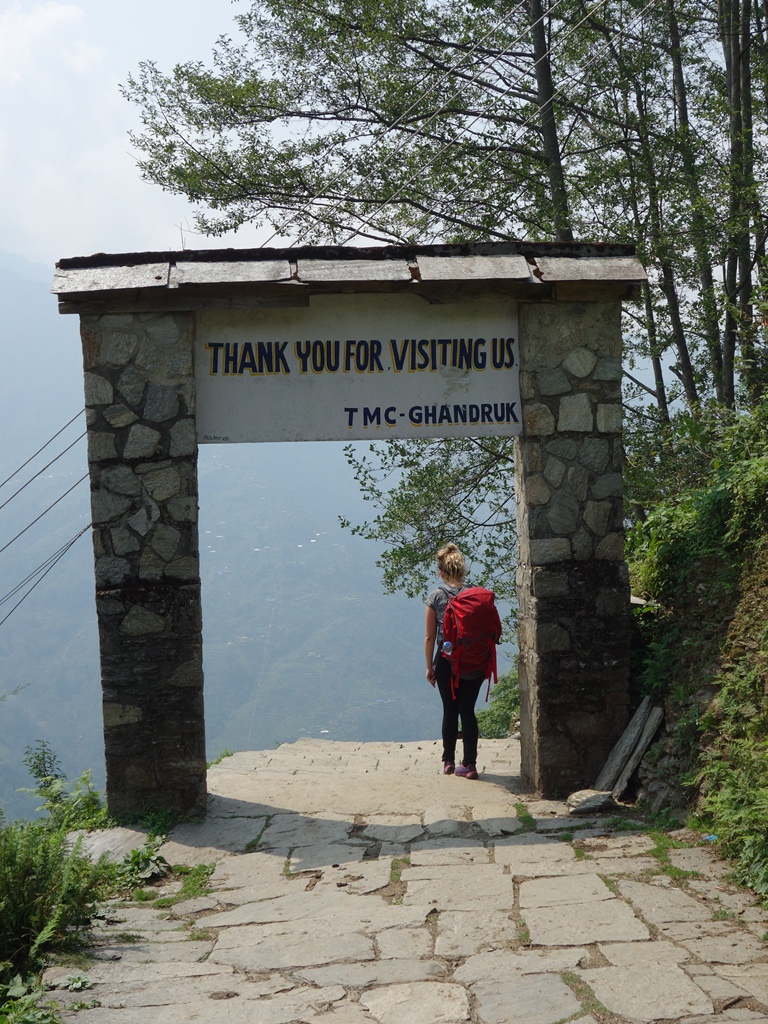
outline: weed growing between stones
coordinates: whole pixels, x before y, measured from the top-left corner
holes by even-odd
[[[672,863],[669,854],[670,849],[686,849],[689,844],[675,839],[665,832],[657,830],[651,830],[648,834],[654,839],[655,846],[647,852],[648,856],[654,857],[658,860],[660,867],[660,872],[668,876],[674,881],[683,885],[688,879],[701,877],[698,872],[675,867]]]
[[[71,1011],[77,1012],[81,1010],[87,1010],[97,1008],[102,1005],[100,1001],[95,998],[87,1001],[81,1000],[75,1001],[68,1006]]]
[[[258,848],[265,831],[275,815],[270,815],[265,817],[264,817],[262,826],[257,836],[248,842],[245,847],[245,852],[255,852]]]
[[[401,880],[402,872],[405,868],[410,866],[410,858],[407,854],[406,856],[392,859],[390,871],[390,879],[388,884],[385,889],[380,890],[380,895],[386,900],[394,905],[402,905],[406,890],[406,883]]]
[[[604,1020],[613,1019],[606,1007],[597,999],[588,983],[579,976],[571,972],[563,972],[560,976],[562,981],[568,986],[582,1005],[582,1012],[577,1016],[588,1015],[598,1015],[599,1019]]]
[[[171,869],[171,874],[175,880],[181,880],[181,887],[178,892],[169,895],[158,897],[148,889],[138,889],[133,892],[133,898],[138,902],[151,902],[157,909],[167,908],[189,899],[209,894],[212,890],[207,883],[215,868],[215,863],[195,865],[193,868],[185,865],[174,865]]]
[[[395,884],[400,882],[403,869],[410,866],[410,856],[406,856],[401,858],[393,858],[390,873],[390,882]]]
[[[536,831],[536,821],[529,811],[527,807],[524,803],[516,803],[514,805],[518,821],[519,821],[525,831]]]
[[[159,852],[159,848],[162,844],[162,839],[149,839],[143,846],[132,850],[127,854],[118,868],[118,882],[121,887],[132,890],[152,881],[163,878],[171,872],[171,866],[168,862]]]

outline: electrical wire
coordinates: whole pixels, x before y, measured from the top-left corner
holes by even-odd
[[[53,508],[68,495],[81,483],[90,475],[86,472],[82,477],[58,498],[53,502],[31,522],[2,547],[0,547],[0,555],[9,547],[41,519]]]
[[[74,416],[58,431],[36,452],[31,456],[9,476],[0,483],[0,488],[6,484],[32,461],[68,427],[80,416],[84,414],[84,409],[82,409]]]
[[[493,101],[485,110],[466,125],[449,141],[444,144],[429,160],[417,168],[405,182],[380,206],[378,211],[389,205],[419,178],[471,128],[486,117],[488,113],[518,85],[522,82],[527,73],[523,73],[501,95],[494,97]],[[636,21],[640,19],[647,9],[652,6],[654,0],[648,0],[647,4],[629,24],[621,29],[596,52],[584,68],[566,78],[559,88],[553,93],[552,101],[560,96],[568,82],[575,80],[577,75],[581,79],[586,72],[603,54],[614,40],[621,38]],[[597,4],[574,26],[565,33],[563,42],[571,35],[598,10],[607,3],[607,0],[598,0]],[[475,170],[485,165],[502,147],[502,142],[495,147],[479,161]],[[548,58],[552,53],[551,46],[533,66],[534,68],[542,61]],[[529,126],[536,114],[531,114],[520,127],[521,130]],[[359,223],[364,226],[371,226],[371,222],[361,218]],[[359,226],[345,241],[350,241],[359,231]],[[431,219],[437,219],[438,215],[433,214]]]
[[[0,607],[4,604],[18,593],[47,567],[58,559],[91,525],[90,523],[73,538],[51,555],[18,584],[2,597],[0,597]]]
[[[42,572],[39,577],[0,621],[0,627],[8,620],[13,613],[42,581],[61,559],[87,531],[91,526],[91,522],[85,527],[53,555],[43,563],[20,584],[0,600],[0,606],[14,596],[29,582],[37,575]]]
[[[4,617],[0,621],[0,627],[48,574],[58,562],[90,527],[91,522],[0,599],[0,607],[17,595],[32,582],[28,589]],[[32,455],[4,480],[0,483],[0,487],[5,486],[36,458],[85,412],[82,408],[57,431]],[[86,473],[75,484],[70,487],[0,549],[0,554],[8,548],[78,486],[90,474]],[[36,479],[76,445],[87,433],[83,432],[71,443],[28,480],[0,505],[1,510]]]
[[[8,504],[30,484],[49,468],[64,455],[82,439],[86,436],[87,431],[84,431],[68,446],[53,459],[43,467],[15,492],[0,505],[0,510]]]
[[[566,77],[559,87],[554,91],[551,102],[561,96],[569,82],[578,82],[582,80],[587,72],[605,53],[613,43],[628,32],[653,4],[653,0],[649,0],[638,14],[625,26],[613,36],[608,39],[593,55],[584,67]],[[492,149],[481,159],[473,170],[476,174],[501,148],[501,143]],[[531,114],[519,128],[526,128],[533,120],[536,114]],[[584,20],[593,15],[593,10],[575,27],[580,27]],[[436,220],[443,215],[435,213],[431,215],[431,219]]]
[[[444,83],[448,81],[465,66],[471,57],[484,42],[498,29],[524,8],[525,2],[520,2],[517,6],[493,24],[489,30],[462,55],[459,61],[440,75],[426,91],[422,92],[396,120],[377,133],[368,145],[369,150],[389,134],[399,127],[407,116]],[[496,62],[495,56],[481,65],[480,69],[466,82],[461,85],[445,102],[451,102],[461,96],[462,91],[479,80],[482,74],[493,67]],[[302,211],[294,211],[293,215],[278,226],[272,234],[259,247],[264,247],[276,237],[281,234],[300,216]],[[421,124],[420,134],[440,117],[439,110]],[[343,178],[346,172],[342,170],[332,177],[326,187],[330,187]],[[522,41],[531,26],[508,43],[509,48]],[[565,0],[556,0],[548,13],[553,11]],[[311,204],[321,199],[317,193],[307,201]],[[426,73],[417,84],[417,89],[427,77]],[[331,212],[339,209],[338,201],[335,206],[331,206]],[[394,154],[382,166],[387,167],[393,158]],[[599,7],[608,0],[600,0]],[[368,178],[364,178],[361,184],[365,184]]]
[[[400,187],[381,206],[377,212],[389,205],[420,177],[441,156],[451,148],[476,124],[487,117],[489,111],[525,80],[540,62],[550,57],[552,53],[551,45],[531,69],[521,73],[502,93],[495,97],[491,105],[465,125],[450,141],[445,143],[430,159],[418,167]],[[628,33],[629,29],[638,21],[653,4],[653,0],[649,0],[639,13],[627,24],[620,29],[598,49],[585,66],[566,78],[553,95],[552,101],[560,96],[569,82],[582,79],[590,67],[603,56],[611,44]],[[594,7],[587,12],[578,23],[567,30],[560,42],[564,42],[572,35],[590,18],[606,4],[609,0],[598,0]],[[360,217],[356,226],[342,244],[346,244],[358,234],[362,226],[373,227],[372,217],[365,219]],[[278,233],[284,231],[302,212],[297,210],[290,219],[282,224],[261,246],[267,245]],[[483,166],[503,147],[501,142],[480,160],[479,167]],[[378,141],[399,125],[399,121],[386,128],[374,141]],[[341,201],[336,201],[325,214],[337,212],[341,209]],[[536,114],[532,114],[519,126],[522,131],[534,120]],[[479,75],[460,87],[454,95],[455,99],[468,84],[474,84]],[[448,79],[456,67],[446,71],[436,85]],[[321,197],[317,194],[308,200],[309,205],[318,201]],[[358,184],[363,187],[371,178],[370,174]],[[428,125],[438,117],[437,113],[422,126]],[[437,220],[440,215],[433,213],[430,219]],[[483,71],[492,66],[491,62],[483,66]],[[549,15],[557,7],[557,3],[548,11]],[[494,28],[503,23],[503,18]],[[509,145],[508,139],[503,145]],[[482,39],[488,38],[489,32]]]

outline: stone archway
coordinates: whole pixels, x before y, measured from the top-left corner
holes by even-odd
[[[520,676],[523,701],[523,769],[531,785],[546,796],[591,784],[628,718],[628,585],[623,553],[621,461],[621,306],[645,275],[628,247],[495,243],[456,247],[259,250],[106,256],[60,260],[54,285],[62,312],[80,314],[84,363],[98,624],[100,638],[108,808],[115,814],[128,813],[150,806],[201,812],[207,801],[198,538],[196,337],[200,312],[213,310],[254,311],[309,306],[313,296],[335,294],[415,295],[446,308],[460,296],[483,296],[517,304],[520,332],[518,425],[516,478],[519,536]]]

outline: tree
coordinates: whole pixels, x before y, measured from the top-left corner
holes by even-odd
[[[242,39],[219,38],[211,71],[199,63],[178,64],[170,76],[145,63],[123,90],[142,110],[144,131],[134,137],[143,176],[200,204],[199,226],[213,235],[249,223],[271,224],[278,234],[308,241],[533,238],[635,240],[653,278],[642,313],[662,411],[667,402],[662,356],[674,351],[673,399],[678,380],[689,406],[712,398],[727,405],[760,400],[766,363],[762,323],[752,312],[762,295],[761,264],[764,252],[762,152],[753,126],[766,120],[765,12],[741,0],[668,0],[657,6],[634,0],[529,0],[516,6],[461,2],[356,0],[256,0],[236,21]],[[764,87],[755,95],[755,76]]]
[[[431,0],[317,0],[311,2],[264,0],[236,19],[244,41],[219,38],[211,72],[198,63],[179,64],[169,77],[147,62],[124,88],[125,95],[142,108],[145,130],[132,139],[145,156],[138,162],[143,176],[210,208],[198,218],[203,231],[215,234],[250,222],[270,224],[308,240],[339,241],[350,235],[388,241],[409,241],[437,234],[454,238],[506,238],[536,223],[539,236],[571,236],[555,97],[545,33],[552,23],[536,0],[507,9],[452,0],[438,5]]]
[[[627,311],[628,360],[650,360],[655,378],[651,396],[628,388],[628,400],[662,429],[681,402],[695,415],[711,401],[730,410],[758,405],[768,385],[765,327],[765,155],[762,130],[768,116],[768,66],[764,9],[745,0],[566,0],[495,4],[479,0],[255,0],[236,21],[241,38],[220,37],[210,70],[199,63],[178,64],[169,76],[145,63],[123,90],[142,110],[144,129],[134,139],[143,176],[200,204],[199,227],[212,235],[250,223],[272,225],[277,236],[324,242],[377,241],[422,242],[517,238],[634,241],[650,275],[641,303]],[[432,487],[433,473],[450,499],[442,522],[459,522],[462,539],[472,548],[491,537],[492,509],[504,509],[497,528],[508,529],[509,455],[500,444],[493,456],[498,472],[488,472],[488,451],[457,445],[398,445],[366,456],[353,458],[361,484],[379,512],[360,532],[387,541],[386,585],[416,588],[433,556],[438,531],[422,524],[440,522],[442,494]],[[463,482],[471,477],[486,488],[466,521]]]
[[[424,592],[435,573],[435,556],[441,546],[451,540],[470,555],[469,572],[474,582],[491,586],[502,601],[513,600],[513,575],[510,571],[516,547],[513,446],[509,438],[396,441],[372,444],[365,450],[349,444],[345,450],[360,488],[378,511],[371,521],[354,526],[346,520],[342,521],[357,534],[384,542],[387,546],[379,563],[386,592],[404,591],[411,597]]]

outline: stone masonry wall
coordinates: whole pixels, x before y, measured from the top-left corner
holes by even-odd
[[[629,587],[624,552],[622,484],[621,332],[619,303],[553,303],[521,304],[521,390],[525,432],[516,445],[516,476],[518,535],[519,662],[523,772],[530,783],[545,796],[563,795],[592,784],[628,719]]]
[[[206,781],[198,531],[197,454],[193,365],[193,315],[112,314],[80,318],[83,344],[97,606],[101,654],[108,807],[112,813],[130,813],[149,807],[201,812],[206,804]]]

